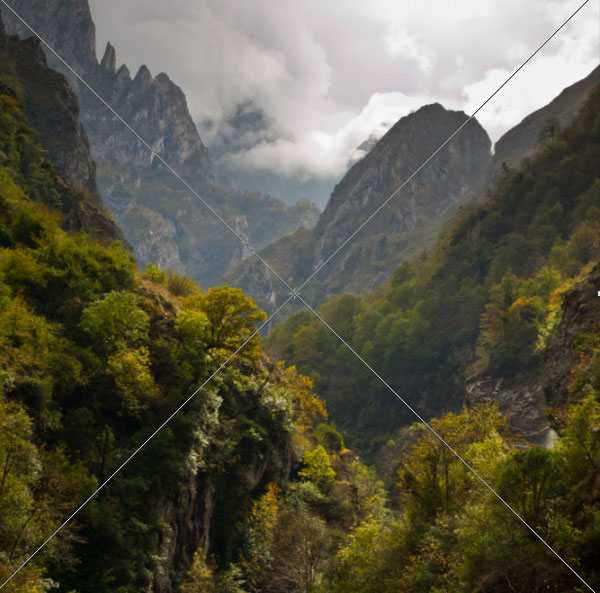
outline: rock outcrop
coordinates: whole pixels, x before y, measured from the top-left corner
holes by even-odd
[[[563,306],[563,314],[560,322],[554,332],[553,338],[548,349],[542,382],[545,399],[551,407],[564,406],[569,400],[570,394],[568,388],[571,378],[571,369],[581,361],[581,353],[574,347],[579,336],[591,335],[600,336],[600,297],[597,293],[600,289],[600,264],[598,264],[587,276],[564,295]]]
[[[165,526],[159,537],[159,561],[154,577],[153,593],[174,593],[179,583],[192,562],[194,553],[200,549],[207,556],[213,552],[215,541],[219,541],[233,526],[226,521],[218,520],[219,515],[227,512],[226,501],[237,498],[241,499],[260,492],[260,488],[270,481],[285,486],[290,476],[292,457],[291,442],[289,440],[276,444],[268,455],[249,464],[229,468],[226,474],[199,472],[191,466],[186,481],[173,491],[173,497],[157,502],[156,511]]]
[[[125,66],[116,71],[116,52],[111,43],[107,45],[103,59],[98,63],[95,47],[96,43],[95,30],[87,0],[47,0],[43,3],[26,0],[15,0],[12,4],[14,9],[113,109],[135,128],[139,135],[182,174],[194,173],[212,179],[212,171],[207,149],[202,142],[188,110],[183,92],[164,74],[153,77],[146,66],[141,66],[135,77],[131,77]],[[122,182],[138,181],[145,171],[152,167],[153,155],[61,61],[44,46],[50,66],[66,75],[80,99],[82,119],[91,141],[93,155]],[[23,37],[30,37],[33,33],[6,8],[3,15],[8,31]]]
[[[551,446],[556,436],[549,419],[548,410],[554,408],[564,408],[570,399],[569,386],[571,379],[571,371],[580,361],[581,353],[575,348],[578,338],[584,335],[600,335],[600,298],[597,293],[600,285],[600,264],[597,264],[591,272],[564,295],[562,303],[562,316],[556,328],[545,356],[541,370],[532,377],[524,377],[516,384],[506,385],[502,378],[482,377],[467,383],[465,402],[470,405],[480,402],[496,403],[503,414],[508,417],[510,426],[528,442],[544,446]]]

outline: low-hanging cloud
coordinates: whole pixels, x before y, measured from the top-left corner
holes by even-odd
[[[250,101],[264,111],[274,131],[256,135],[258,143],[231,156],[239,167],[260,168],[299,178],[341,176],[356,147],[376,128],[382,132],[400,117],[426,103],[439,102],[447,107],[470,112],[577,7],[577,2],[554,0],[465,0],[461,3],[433,0],[400,3],[395,0],[301,0],[255,0],[246,3],[229,0],[127,0],[89,0],[97,27],[99,50],[109,39],[116,47],[119,60],[134,68],[146,63],[154,74],[165,70],[183,89],[205,141],[210,144],[242,102]],[[532,110],[544,104],[566,86],[586,75],[598,63],[598,4],[590,3],[499,96],[477,116],[494,140]]]

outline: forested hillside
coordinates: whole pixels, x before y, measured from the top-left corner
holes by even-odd
[[[238,289],[217,288],[204,292],[191,280],[150,267],[144,277],[137,273],[135,261],[117,240],[113,223],[97,206],[89,188],[75,186],[52,165],[40,144],[46,136],[31,125],[24,113],[31,105],[27,74],[17,57],[41,54],[35,42],[3,37],[1,50],[0,123],[0,576],[1,582],[212,372],[246,339],[265,316]],[[53,590],[103,592],[173,591],[195,553],[216,552],[224,565],[238,555],[243,521],[267,482],[285,484],[292,464],[303,454],[305,434],[314,419],[326,414],[321,402],[310,390],[310,382],[262,354],[259,342],[251,342],[60,534],[18,574],[4,590],[25,593]],[[39,65],[36,73],[48,82],[45,107],[63,126],[77,121],[77,102],[61,76]],[[65,95],[73,102],[61,112]],[[65,93],[51,94],[57,87]]]
[[[1,590],[7,593],[442,593],[579,593],[588,589],[437,439],[408,415],[312,316],[297,314],[273,332],[269,347],[296,368],[265,352],[261,340],[253,338],[87,506]],[[96,192],[96,179],[75,97],[62,76],[46,68],[38,43],[6,37],[0,30],[0,583],[4,582],[71,513],[254,332],[266,317],[242,291],[227,286],[202,290],[193,280],[150,265],[141,273]],[[600,586],[600,312],[597,298],[600,207],[600,90],[595,90],[573,125],[561,132],[519,171],[507,171],[484,204],[459,215],[434,249],[401,266],[389,282],[367,297],[339,296],[321,307],[322,314],[409,399],[425,409],[433,427],[595,590]],[[524,385],[542,397],[554,434],[551,448],[531,447],[510,416],[512,397]],[[345,443],[345,434],[374,464],[368,468]],[[328,421],[325,404],[324,395],[340,428]],[[465,382],[470,386],[468,405],[463,405]]]
[[[519,170],[508,170],[492,189],[487,202],[461,212],[433,249],[408,261],[398,268],[390,282],[365,297],[346,295],[331,298],[319,309],[324,317],[377,370],[428,417],[462,405],[466,378],[502,377],[507,385],[534,378],[544,360],[544,349],[550,346],[553,328],[560,317],[560,295],[598,260],[598,225],[600,221],[600,92],[595,88],[576,121]],[[351,438],[352,443],[375,450],[397,426],[412,420],[409,412],[390,400],[390,394],[312,314],[304,310],[274,330],[269,340],[272,351],[314,378],[317,391],[324,397],[334,419]],[[597,314],[596,300],[587,305]],[[599,331],[595,320],[588,331]]]

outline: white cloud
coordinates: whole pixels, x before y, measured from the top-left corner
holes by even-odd
[[[238,103],[248,98],[292,133],[295,139],[260,144],[235,158],[249,166],[259,166],[293,176],[339,177],[353,149],[383,122],[392,122],[424,103],[439,102],[448,107],[469,112],[576,8],[579,1],[551,0],[463,0],[457,3],[446,0],[327,0],[255,0],[246,3],[223,0],[90,0],[101,50],[108,39],[116,46],[118,58],[134,69],[145,62],[154,74],[164,70],[185,90],[191,110],[197,121],[218,121],[232,113]],[[494,139],[534,109],[546,103],[563,88],[586,75],[598,62],[598,3],[589,3],[565,30],[484,109],[478,117]],[[203,136],[210,143],[210,131],[206,128]]]

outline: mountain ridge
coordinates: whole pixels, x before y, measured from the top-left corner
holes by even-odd
[[[385,212],[379,213],[350,245],[336,256],[336,261],[306,288],[316,305],[328,294],[344,292],[361,292],[362,286],[372,286],[385,280],[402,260],[431,242],[442,224],[458,206],[469,201],[487,177],[491,154],[491,142],[486,132],[476,120],[471,120],[456,142],[412,179],[405,190],[385,207]],[[463,112],[447,110],[437,103],[423,107],[395,123],[365,157],[353,165],[335,187],[327,205],[314,229],[280,239],[260,253],[289,282],[298,282],[304,279],[341,245],[346,238],[394,192],[397,188],[467,117]],[[224,280],[246,288],[255,284],[254,278],[261,278],[261,286],[268,286],[268,277],[253,261],[224,276]],[[277,280],[272,280],[267,294],[257,301],[264,307],[272,306],[275,301],[285,298]]]
[[[573,120],[591,88],[598,82],[600,71],[599,65],[588,76],[567,88],[548,104],[534,112],[502,136],[495,145],[494,155],[487,154],[469,188],[453,200],[448,200],[443,183],[438,187],[434,200],[438,200],[441,208],[430,211],[430,220],[425,216],[425,224],[415,225],[414,196],[419,197],[414,178],[400,195],[413,194],[410,207],[398,210],[390,217],[390,206],[377,215],[360,234],[372,234],[372,239],[359,246],[360,235],[338,254],[332,265],[339,269],[320,274],[306,287],[313,305],[323,302],[328,295],[345,292],[362,293],[385,281],[399,264],[411,255],[434,244],[437,236],[457,208],[485,200],[487,187],[523,159],[534,154],[539,147],[540,134],[547,122],[555,118],[564,126]],[[272,264],[289,283],[298,282],[307,277],[321,263],[390,195],[409,177],[412,173],[461,124],[458,120],[425,151],[387,188],[382,188],[389,180],[391,168],[386,169],[377,161],[390,131],[394,135],[418,114],[438,112],[444,108],[435,103],[397,121],[365,156],[354,164],[336,186],[314,230],[307,233],[303,231],[280,239],[262,251],[261,256]],[[224,281],[255,291],[259,303],[267,310],[274,310],[274,303],[283,301],[287,295],[278,280],[249,260],[223,277]],[[382,192],[363,217],[359,206],[343,203],[345,199],[360,201],[361,173],[372,161],[374,166],[370,174],[371,190]],[[444,173],[444,166],[435,162],[444,158],[444,152],[454,150],[451,142],[418,174],[425,177],[432,168]],[[410,153],[415,146],[402,138],[404,153]],[[411,133],[413,138],[426,131],[426,126],[422,125]],[[348,219],[355,223],[344,225],[344,211],[349,213]],[[401,198],[397,195],[392,201],[392,205]]]

